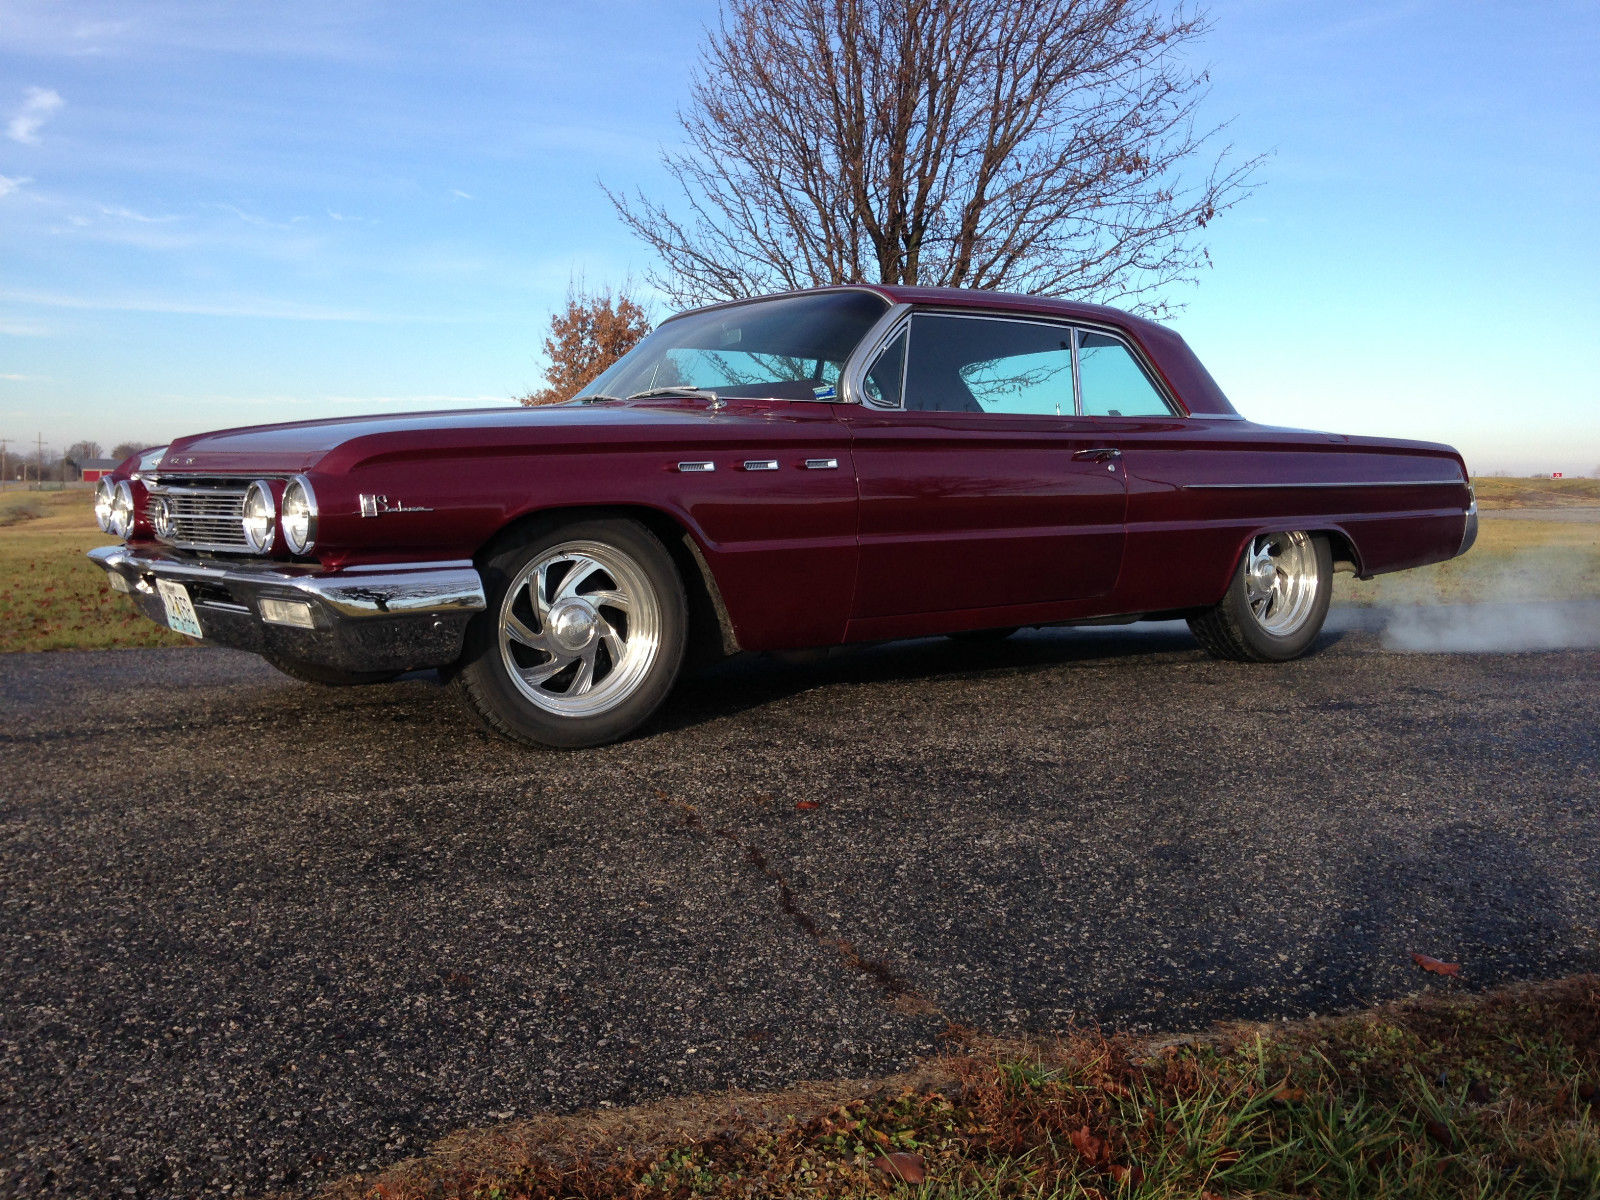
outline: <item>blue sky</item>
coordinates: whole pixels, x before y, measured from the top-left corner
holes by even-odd
[[[113,3],[0,0],[0,434],[17,443],[154,438],[244,422],[502,401],[538,383],[538,340],[574,276],[599,286],[642,275],[650,259],[616,221],[596,182],[661,193],[658,147],[677,138],[675,116],[713,0],[648,3]],[[1360,2],[1215,0],[1214,31],[1199,52],[1215,83],[1208,110],[1243,153],[1270,152],[1256,194],[1212,226],[1213,271],[1172,297],[1188,306],[1175,322],[1245,414],[1278,423],[1452,441],[1478,470],[1591,472],[1600,460],[1600,5],[1593,0]]]

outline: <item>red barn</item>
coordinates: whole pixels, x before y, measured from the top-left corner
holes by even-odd
[[[94,458],[81,460],[75,464],[80,471],[82,480],[86,482],[96,482],[103,477],[112,473],[118,464],[119,460],[103,458]]]

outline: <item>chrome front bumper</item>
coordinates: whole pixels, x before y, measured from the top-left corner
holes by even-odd
[[[184,585],[206,640],[236,648],[352,671],[400,671],[447,665],[459,658],[466,624],[487,605],[481,578],[470,561],[379,564],[326,573],[314,566],[259,562],[224,563],[164,548],[117,545],[91,550],[88,557],[107,572],[115,590],[127,592],[147,618],[168,625],[166,609],[156,584],[161,579]],[[288,602],[309,624],[289,624],[264,618],[262,600]]]

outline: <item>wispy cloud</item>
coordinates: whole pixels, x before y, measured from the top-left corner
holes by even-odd
[[[456,189],[451,189],[451,194],[455,199],[468,200],[474,199],[472,195],[464,190]]]
[[[38,130],[65,103],[60,94],[52,89],[36,87],[27,87],[22,108],[8,121],[7,134],[14,141],[25,144],[36,144],[38,140]]]
[[[139,223],[151,224],[172,222],[179,218],[175,215],[146,215],[125,207],[115,206],[99,205],[98,210],[104,216]]]
[[[0,336],[23,337],[45,337],[51,335],[52,330],[46,326],[33,322],[12,320],[0,318]]]
[[[20,188],[32,182],[31,177],[10,177],[0,174],[0,199],[16,191]]]
[[[319,322],[360,322],[367,323],[414,322],[454,324],[481,318],[453,314],[444,316],[408,314],[384,314],[358,309],[343,309],[261,298],[208,302],[135,295],[93,297],[0,288],[0,302],[72,310],[134,312]]]
[[[208,206],[231,214],[246,224],[260,228],[284,231],[290,230],[295,224],[307,221],[306,217],[299,215],[290,218],[287,222],[274,220],[247,211],[227,202],[208,202]]]
[[[13,373],[0,373],[0,381],[13,382],[40,381],[47,381],[46,377],[37,375]]]

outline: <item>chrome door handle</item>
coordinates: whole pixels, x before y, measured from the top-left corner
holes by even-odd
[[[1111,447],[1102,447],[1081,450],[1073,453],[1072,457],[1074,461],[1084,461],[1105,462],[1122,457],[1122,452],[1119,448]]]

